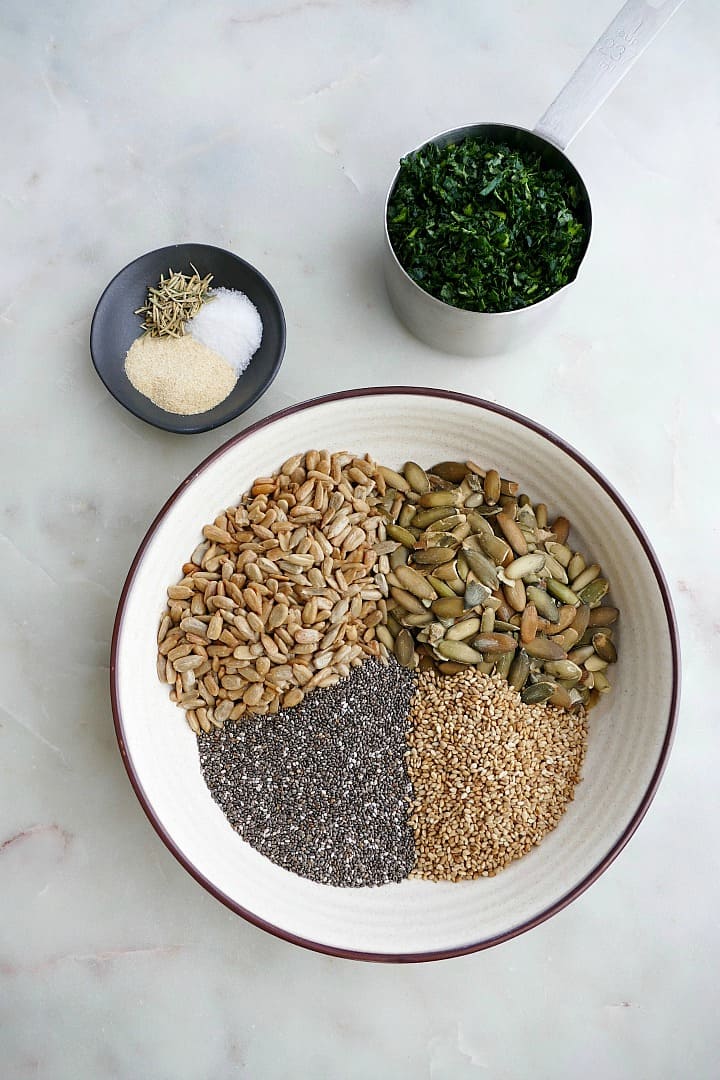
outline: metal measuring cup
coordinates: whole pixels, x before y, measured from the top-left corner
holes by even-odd
[[[417,147],[413,153],[432,143],[441,147],[469,136],[500,140],[515,148],[532,150],[539,153],[548,166],[560,170],[581,195],[576,213],[585,227],[585,242],[578,265],[570,282],[546,298],[525,308],[499,313],[474,312],[452,306],[432,296],[413,281],[401,265],[392,247],[388,231],[388,206],[400,173],[395,174],[385,204],[385,236],[384,271],[389,298],[398,317],[415,336],[434,348],[459,355],[476,356],[497,354],[514,348],[533,335],[573,283],[589,246],[592,224],[590,199],[584,182],[564,151],[621,80],[662,27],[685,0],[628,0],[532,130],[505,124],[476,124],[445,131]]]

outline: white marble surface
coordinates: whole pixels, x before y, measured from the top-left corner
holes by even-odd
[[[0,1071],[7,1078],[383,1077],[655,1080],[718,1075],[718,850],[718,540],[717,209],[720,10],[713,0],[686,3],[571,150],[592,194],[596,234],[581,280],[542,337],[511,359],[455,360],[435,354],[409,337],[391,316],[379,272],[382,202],[398,156],[438,129],[491,118],[532,125],[615,10],[615,0],[476,3],[268,0],[200,5],[5,0],[0,15],[2,165],[0,173],[1,531],[2,586],[0,724]],[[555,429],[592,459],[623,492],[651,536],[674,593],[684,649],[684,694],[676,746],[651,812],[614,866],[572,907],[527,935],[486,953],[424,967],[379,967],[325,958],[275,940],[232,915],[195,884],[157,840],[130,788],[115,745],[108,696],[109,639],[117,598],[135,549],[160,504],[193,464],[252,419],[319,392],[390,381],[462,389],[510,405]],[[278,288],[289,321],[286,360],[274,387],[249,415],[213,433],[182,439],[137,422],[108,396],[88,361],[88,325],[99,292],[119,267],[145,250],[183,239],[232,248],[260,267]]]

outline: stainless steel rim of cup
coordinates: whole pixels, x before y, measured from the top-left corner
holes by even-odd
[[[467,356],[492,355],[510,351],[529,339],[538,331],[574,282],[587,253],[592,231],[592,216],[589,194],[580,174],[563,152],[550,142],[528,129],[506,124],[475,124],[447,130],[424,142],[409,153],[414,153],[431,144],[444,146],[470,136],[501,140],[519,148],[530,148],[541,153],[544,160],[567,175],[580,190],[582,219],[587,231],[585,246],[572,280],[554,294],[528,307],[513,311],[493,313],[475,312],[454,307],[430,295],[409,276],[400,263],[391,244],[388,229],[388,206],[398,179],[399,168],[390,185],[384,207],[384,271],[388,293],[393,307],[401,322],[419,339],[432,347],[448,353]]]

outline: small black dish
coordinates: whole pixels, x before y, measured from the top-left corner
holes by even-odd
[[[90,350],[95,369],[108,390],[117,401],[137,417],[159,428],[181,434],[192,434],[214,429],[230,421],[251,407],[271,385],[280,368],[285,350],[286,330],[283,310],[275,290],[260,272],[237,255],[216,247],[200,244],[178,244],[161,248],[142,255],[122,269],[108,284],[98,302],[91,325]],[[125,375],[124,364],[128,349],[142,331],[140,316],[133,313],[145,303],[148,286],[155,285],[170,269],[192,274],[191,263],[202,277],[211,272],[213,289],[223,287],[243,292],[257,308],[263,325],[262,341],[258,350],[226,399],[207,412],[185,416],[166,412],[136,390]]]

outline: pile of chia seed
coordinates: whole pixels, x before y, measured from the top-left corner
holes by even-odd
[[[402,881],[415,864],[414,834],[408,823],[408,808],[414,794],[405,763],[409,707],[417,683],[414,674],[391,659],[388,667],[369,659],[332,687],[312,691],[299,706],[270,715],[250,718],[198,737],[202,773],[212,795],[238,833],[258,851],[285,869],[317,882],[337,886],[370,886]]]

